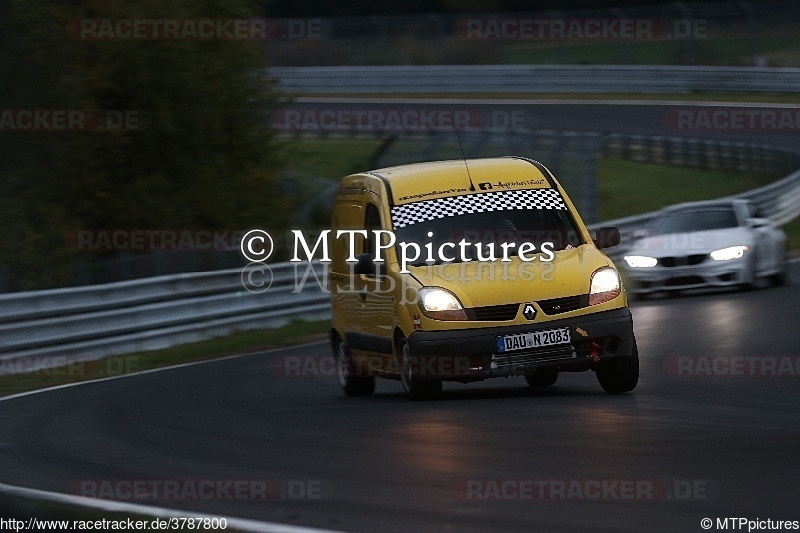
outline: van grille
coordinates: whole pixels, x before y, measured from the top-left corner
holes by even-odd
[[[507,304],[492,306],[477,307],[469,310],[473,316],[469,318],[479,321],[508,321],[512,320],[516,317],[519,306],[518,302],[513,304]]]
[[[477,321],[510,321],[516,318],[520,303],[491,306],[478,307],[466,310],[469,319]],[[589,306],[589,296],[585,294],[539,301],[538,304],[544,313],[548,315],[553,315],[572,311]]]
[[[552,315],[576,310],[585,307],[589,306],[589,299],[588,295],[578,295],[574,296],[564,297],[540,301],[538,303],[543,312],[548,315]]]
[[[571,344],[539,348],[532,351],[510,352],[492,355],[492,364],[495,369],[507,369],[522,368],[541,363],[548,363],[562,361],[571,361],[577,359],[578,354]]]

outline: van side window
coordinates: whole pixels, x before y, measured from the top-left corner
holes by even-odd
[[[337,199],[334,205],[333,213],[331,223],[331,231],[329,244],[331,252],[331,266],[332,272],[348,272],[348,266],[345,260],[349,254],[348,246],[338,246],[334,244],[336,241],[335,236],[338,230],[354,230],[361,229],[364,219],[364,205],[356,200],[348,199]]]
[[[375,236],[372,230],[378,230],[382,229],[381,223],[380,214],[376,206],[370,203],[366,206],[365,221],[364,227],[367,231],[367,237],[364,244],[364,248],[363,252],[367,252],[375,256],[377,248]]]

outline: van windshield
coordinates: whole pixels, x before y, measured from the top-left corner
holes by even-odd
[[[542,244],[547,243],[550,250],[556,251],[578,246],[583,244],[581,236],[577,230],[574,222],[566,209],[533,209],[494,210],[486,212],[455,214],[418,222],[395,229],[396,242],[415,243],[422,249],[429,243],[433,245],[435,263],[441,262],[438,251],[443,244],[452,243],[454,247],[448,247],[447,256],[455,257],[455,261],[478,259],[479,249],[484,259],[489,253],[500,260],[503,256],[502,244],[506,243],[507,257],[516,256],[520,245],[525,242],[533,244],[537,253],[541,248]],[[424,256],[413,265],[426,264]],[[465,242],[463,256],[461,252],[461,241]]]

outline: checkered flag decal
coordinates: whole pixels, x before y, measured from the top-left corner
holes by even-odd
[[[426,200],[392,207],[391,212],[394,229],[398,229],[421,222],[463,214],[494,211],[540,209],[548,209],[565,210],[566,206],[562,198],[556,189],[542,189],[499,191]]]

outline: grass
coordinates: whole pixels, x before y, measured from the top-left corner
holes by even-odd
[[[792,256],[800,256],[800,218],[797,218],[792,221],[784,225],[783,229],[787,236],[788,242],[788,247]]]
[[[288,161],[291,172],[300,175],[320,177],[332,180],[338,180],[347,175],[369,169],[369,158],[383,141],[379,138],[361,138],[306,139],[282,140],[282,146],[283,152]]]
[[[712,199],[742,192],[763,186],[775,181],[783,176],[771,174],[757,174],[742,172],[674,166],[668,166],[624,160],[600,158],[597,163],[597,180],[600,220],[609,220],[654,211],[675,203]]]
[[[0,378],[0,397],[22,392],[70,383],[120,375],[190,362],[208,360],[230,355],[250,353],[267,349],[326,339],[326,333],[330,326],[328,321],[295,321],[283,327],[273,329],[248,331],[195,343],[182,345],[165,349],[110,357],[97,361],[81,363],[77,362],[59,368],[14,374],[9,362],[0,367],[6,372]]]
[[[575,40],[523,43],[506,47],[503,51],[503,57],[509,64],[567,64],[588,65],[611,64],[652,65],[682,65],[689,59],[699,64],[720,65],[752,65],[756,56],[793,59],[798,50],[798,41],[796,37],[780,35],[750,39],[746,34],[739,36],[732,35],[707,39],[687,40],[611,40],[607,41]],[[796,62],[790,64],[780,66],[795,66]]]
[[[510,46],[505,49],[503,56],[508,64],[623,64],[668,65],[680,63],[683,47],[680,41],[633,42],[625,41],[573,41],[538,43],[527,45]]]

